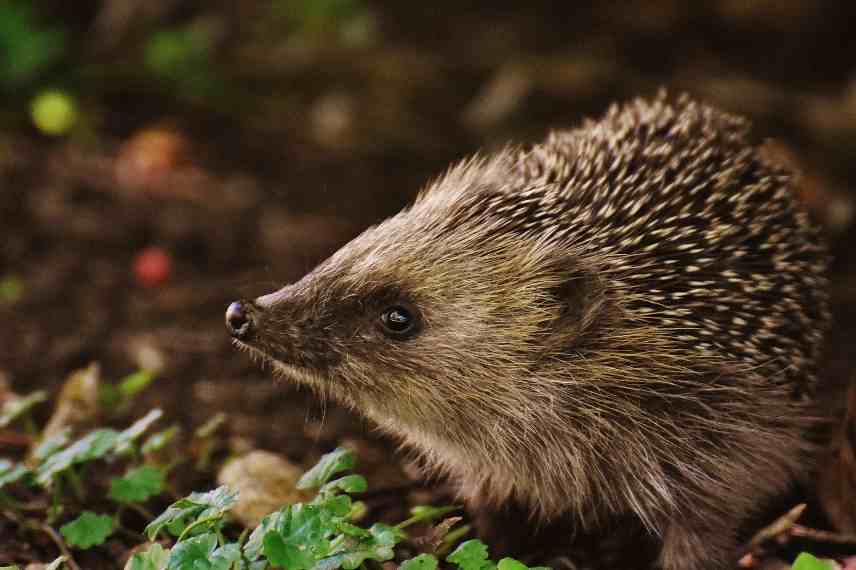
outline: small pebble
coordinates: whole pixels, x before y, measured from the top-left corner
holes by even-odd
[[[218,483],[239,491],[238,502],[231,512],[238,520],[247,526],[256,526],[264,516],[280,508],[285,504],[307,500],[313,494],[296,489],[296,484],[302,474],[302,469],[280,455],[261,450],[255,450],[229,462],[222,468],[217,477]]]

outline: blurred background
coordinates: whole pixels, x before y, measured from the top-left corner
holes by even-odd
[[[98,360],[106,377],[117,378],[141,368],[158,370],[157,386],[145,396],[187,426],[199,425],[221,410],[229,413],[230,446],[268,446],[303,462],[343,439],[359,439],[365,464],[391,481],[404,476],[385,461],[384,447],[359,420],[334,407],[323,420],[309,397],[271,382],[268,374],[231,349],[223,325],[223,311],[230,300],[271,291],[302,274],[366,226],[398,210],[449,163],[481,148],[538,140],[552,128],[573,126],[616,102],[669,87],[752,118],[759,137],[775,137],[779,151],[804,169],[803,199],[829,235],[836,257],[832,281],[836,324],[827,367],[831,383],[845,384],[856,364],[852,341],[856,320],[856,253],[852,248],[856,174],[856,2],[756,0],[581,2],[399,2],[392,0],[103,0],[2,0],[0,12],[0,392],[57,387],[70,371]]]

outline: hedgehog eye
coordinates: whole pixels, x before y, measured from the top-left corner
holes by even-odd
[[[413,312],[407,308],[399,305],[395,305],[384,310],[381,315],[380,319],[384,331],[391,336],[400,338],[414,332],[416,325],[416,318]]]

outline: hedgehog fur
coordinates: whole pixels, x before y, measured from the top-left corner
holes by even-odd
[[[551,134],[544,143],[465,160],[429,185],[406,210],[361,234],[300,281],[248,304],[254,331],[239,343],[271,363],[284,375],[355,408],[419,453],[433,470],[453,478],[462,496],[478,504],[521,503],[540,521],[570,515],[581,530],[598,529],[613,517],[631,516],[661,544],[657,566],[667,570],[719,570],[733,565],[739,523],[805,473],[810,445],[806,432],[819,420],[813,401],[817,361],[829,318],[826,293],[827,254],[816,229],[796,202],[794,173],[770,159],[750,138],[748,122],[681,96],[673,101],[663,95],[611,108],[602,119]],[[391,306],[406,307],[419,326],[406,339],[389,334],[378,318]]]

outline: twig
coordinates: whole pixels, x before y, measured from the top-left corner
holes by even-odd
[[[446,518],[431,528],[429,532],[424,536],[418,537],[411,540],[414,545],[418,547],[427,546],[432,551],[436,551],[452,527],[463,519],[459,516]]]
[[[856,535],[838,533],[805,527],[801,525],[793,525],[789,532],[793,536],[806,538],[820,542],[824,542],[836,544],[856,544]]]
[[[746,549],[750,551],[764,542],[785,534],[790,531],[807,507],[806,503],[801,503],[796,506],[767,526],[758,531],[749,542]]]
[[[742,568],[751,568],[756,566],[762,557],[763,551],[762,547],[765,542],[782,537],[789,538],[793,527],[806,508],[806,504],[802,503],[797,505],[768,525],[756,533],[749,542],[740,549],[738,559],[738,565]]]
[[[65,563],[73,570],[81,570],[80,566],[77,565],[70,551],[60,535],[50,526],[46,524],[42,524],[40,527],[42,531],[46,533],[60,550],[62,554],[66,557]]]

